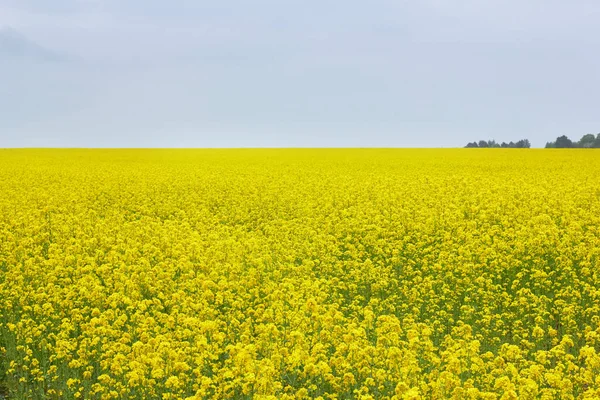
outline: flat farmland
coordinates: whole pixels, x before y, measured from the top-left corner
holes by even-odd
[[[0,151],[0,393],[16,399],[311,399],[597,399],[600,395],[600,152],[592,150],[468,149],[329,149],[149,150],[25,149]]]

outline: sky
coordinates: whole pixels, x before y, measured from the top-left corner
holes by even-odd
[[[515,141],[527,137],[536,148],[564,133],[573,139],[600,131],[600,4],[597,0],[446,0],[375,0],[367,1],[301,0],[0,0],[0,147],[461,147],[473,140]]]

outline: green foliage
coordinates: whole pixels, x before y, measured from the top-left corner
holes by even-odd
[[[500,144],[495,141],[494,139],[486,141],[481,139],[479,142],[471,142],[466,145],[465,148],[530,148],[531,145],[528,139],[523,139],[516,142],[508,142],[510,143],[503,142]]]
[[[578,143],[578,147],[585,148],[592,148],[595,141],[595,136],[592,134],[586,134],[580,139]]]
[[[557,137],[555,141],[549,142],[546,143],[545,148],[600,148],[600,132],[596,135],[592,134],[584,134],[579,141],[575,142],[565,135]],[[508,142],[510,143],[503,142],[499,144],[494,140],[484,140],[469,142],[464,148],[531,148],[530,140],[524,139],[516,142]]]
[[[600,133],[598,133],[592,147],[595,148],[600,148]]]
[[[547,142],[545,148],[600,148],[600,133],[595,136],[592,134],[587,134],[583,135],[579,141],[574,142],[569,138],[565,135],[563,135],[557,138],[555,142]]]

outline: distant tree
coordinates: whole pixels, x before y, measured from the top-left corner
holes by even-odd
[[[573,143],[566,135],[562,135],[556,139],[555,146],[557,148],[571,148],[573,147]]]
[[[545,148],[556,148],[556,143],[554,142],[547,142],[545,146]]]
[[[496,142],[497,141],[493,140],[481,140],[477,142],[470,142],[464,147],[469,148],[530,148],[531,145],[528,139],[524,139],[520,140],[516,143],[512,142],[509,143],[503,142],[500,144]]]
[[[531,146],[529,141],[527,140],[529,139],[521,139],[523,140],[519,140],[515,145],[516,148],[530,148]]]
[[[595,148],[600,148],[600,133],[598,133],[592,147]]]
[[[592,134],[586,134],[581,138],[577,144],[577,147],[584,148],[590,148],[594,147],[594,144],[596,140],[596,137]]]

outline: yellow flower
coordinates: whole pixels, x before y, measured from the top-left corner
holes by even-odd
[[[164,386],[170,389],[178,389],[181,384],[181,383],[178,377],[174,376],[170,376],[166,381]]]
[[[598,154],[594,151],[532,150],[395,149],[111,150],[3,150],[0,159],[0,358],[6,359],[6,373],[17,381],[15,398],[178,399],[229,399],[247,396],[263,399],[322,398],[442,399],[599,398],[600,292],[595,265],[600,257],[598,204],[600,189]]]

